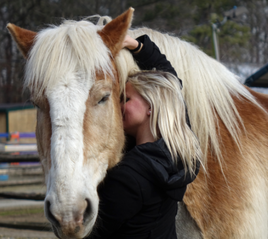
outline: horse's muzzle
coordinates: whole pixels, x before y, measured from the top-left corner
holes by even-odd
[[[53,207],[51,201],[48,199],[46,199],[45,204],[45,213],[47,218],[50,222],[52,224],[53,230],[55,234],[58,238],[66,239],[77,238],[83,238],[87,233],[85,231],[88,224],[93,219],[92,214],[93,214],[91,204],[89,199],[85,199],[81,204],[81,202],[77,204],[75,209],[71,210],[66,209],[63,214],[55,211],[53,211]]]

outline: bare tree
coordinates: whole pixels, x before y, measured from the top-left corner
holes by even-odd
[[[164,1],[160,0],[50,0],[46,1],[40,0],[0,0],[0,25],[2,30],[0,32],[0,103],[19,102],[23,102],[27,99],[27,95],[22,95],[22,88],[24,60],[11,39],[5,28],[8,22],[14,23],[22,27],[36,31],[38,31],[43,28],[48,24],[57,24],[61,22],[63,18],[68,19],[80,20],[83,17],[97,14],[115,17],[131,6],[135,8],[134,20],[132,26],[146,26],[164,32],[169,32],[193,42],[198,45],[208,54],[213,55],[213,48],[211,38],[211,22],[214,15],[221,21],[224,11],[231,9],[234,4],[247,7],[248,13],[241,19],[237,22],[230,21],[223,26],[219,35],[222,55],[222,59],[226,61],[237,62],[248,62],[262,64],[267,63],[268,47],[268,5],[267,0],[220,0],[216,1],[206,0],[168,0]]]

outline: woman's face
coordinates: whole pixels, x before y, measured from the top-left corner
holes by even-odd
[[[129,82],[126,85],[126,103],[122,102],[121,104],[121,108],[123,116],[123,124],[125,132],[130,135],[136,137],[137,132],[141,131],[145,127],[149,127],[150,106],[135,89]]]

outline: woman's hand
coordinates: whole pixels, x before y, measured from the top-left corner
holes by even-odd
[[[128,48],[129,50],[133,50],[137,48],[139,46],[139,42],[128,35],[127,34],[123,42],[122,47],[123,48]],[[141,49],[143,45],[142,43],[141,46],[135,53],[138,53]]]
[[[130,50],[132,50],[138,47],[138,43],[139,44],[137,40],[134,39],[128,35],[127,34],[123,42],[122,48],[126,48],[125,47],[129,49]]]

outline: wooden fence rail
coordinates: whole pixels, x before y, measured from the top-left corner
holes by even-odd
[[[6,163],[23,162],[39,162],[40,160],[38,155],[37,154],[31,155],[14,155],[2,153],[0,155],[0,163]]]
[[[6,153],[0,153],[0,163],[8,163],[6,167],[2,164],[2,167],[0,167],[0,175],[8,175],[8,180],[0,181],[0,188],[8,188],[8,192],[0,190],[0,197],[4,198],[17,199],[43,200],[45,196],[45,193],[38,193],[30,192],[32,193],[13,192],[12,188],[15,186],[16,187],[31,185],[44,185],[44,178],[41,164],[29,164],[13,165],[9,163],[37,162],[39,162],[39,157],[37,154],[31,155],[32,154],[24,155],[14,155]]]

